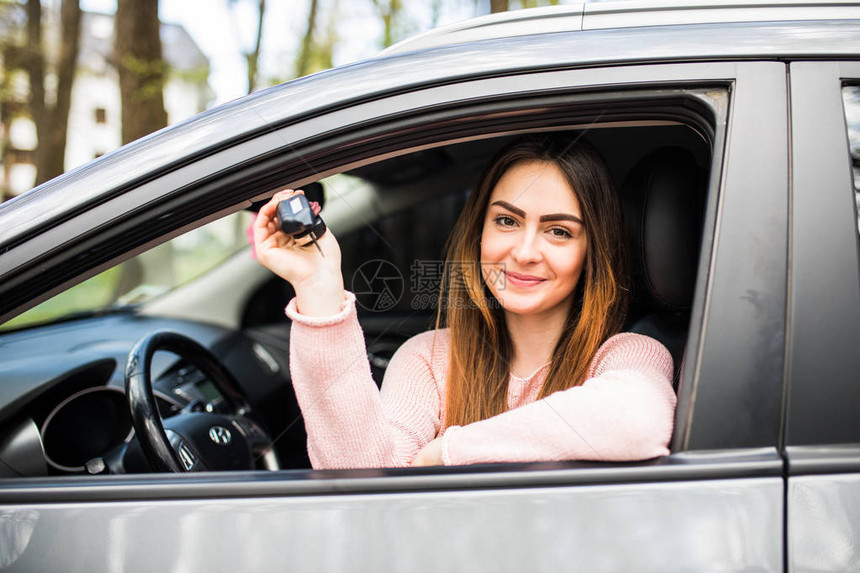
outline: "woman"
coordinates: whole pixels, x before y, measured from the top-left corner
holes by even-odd
[[[412,337],[392,357],[380,392],[371,378],[364,338],[356,316],[354,295],[344,290],[337,240],[329,231],[318,242],[325,256],[301,240],[301,246],[278,230],[274,216],[278,202],[295,193],[279,192],[261,211],[253,229],[258,260],[295,286],[296,296],[285,309],[292,322],[289,366],[307,430],[309,455],[314,468],[377,467],[575,459],[614,461],[645,459],[668,454],[676,401],[671,382],[673,363],[668,351],[654,339],[620,331],[628,303],[628,274],[621,208],[602,161],[590,148],[555,135],[519,139],[499,154],[472,193],[449,241],[442,301],[435,329]],[[448,328],[439,328],[443,307]]]

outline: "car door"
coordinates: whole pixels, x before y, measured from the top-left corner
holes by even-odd
[[[860,565],[860,550],[856,541],[860,538],[860,400],[858,340],[860,336],[860,247],[858,236],[857,174],[852,172],[852,158],[849,147],[857,153],[858,137],[855,118],[848,136],[846,132],[846,117],[857,118],[857,84],[860,77],[860,66],[855,62],[796,62],[791,64],[792,156],[792,213],[788,371],[789,389],[784,445],[788,464],[788,566],[790,571],[856,571]]]
[[[787,228],[787,108],[784,64],[776,62],[730,62],[604,67],[483,78],[383,95],[374,100],[291,121],[259,138],[237,143],[230,151],[235,164],[248,166],[249,182],[275,169],[294,169],[283,178],[300,182],[354,162],[466,137],[538,128],[550,120],[568,126],[595,117],[594,108],[625,113],[632,122],[674,98],[689,109],[701,103],[713,119],[713,154],[705,229],[671,456],[648,462],[625,464],[576,463],[508,464],[445,468],[119,476],[10,480],[0,483],[0,563],[12,571],[37,570],[253,570],[279,568],[295,570],[435,571],[440,570],[548,571],[572,568],[591,571],[783,570],[784,488],[778,444],[783,386]],[[201,179],[221,206],[240,200],[234,185],[203,176],[211,157],[140,185],[186,189],[187,198],[200,193]],[[304,162],[289,162],[270,153],[261,162],[260,149],[275,143]],[[365,151],[371,141],[381,142],[375,152]],[[173,207],[189,200],[176,193]]]

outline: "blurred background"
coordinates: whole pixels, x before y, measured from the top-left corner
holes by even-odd
[[[432,28],[479,15],[531,7],[564,4],[562,0],[41,0],[0,0],[0,201],[7,200],[39,184],[165,126],[251,92],[327,68],[369,57],[397,41]]]

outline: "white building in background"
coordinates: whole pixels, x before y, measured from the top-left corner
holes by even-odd
[[[118,72],[112,64],[114,21],[113,15],[84,12],[82,16],[78,65],[72,90],[64,168],[70,170],[119,147],[121,143],[121,103]],[[162,54],[169,70],[164,92],[164,101],[169,123],[174,123],[203,111],[214,98],[214,94],[207,81],[209,70],[208,60],[182,26],[177,24],[161,23]],[[36,147],[35,125],[28,119],[18,118],[11,123],[9,135],[12,162],[0,171],[0,186],[13,196],[28,190],[33,186],[36,174],[30,151]]]

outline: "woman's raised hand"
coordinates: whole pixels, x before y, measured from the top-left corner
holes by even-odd
[[[340,312],[344,299],[344,285],[340,267],[341,255],[338,243],[332,232],[328,229],[317,241],[319,250],[311,243],[308,236],[297,241],[281,230],[276,217],[278,203],[302,191],[285,190],[275,194],[269,202],[261,208],[253,227],[254,242],[257,259],[266,267],[292,284],[296,292],[298,311],[306,316],[328,316]]]

